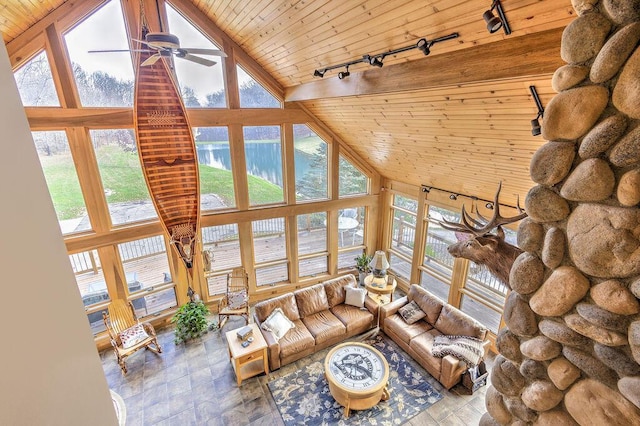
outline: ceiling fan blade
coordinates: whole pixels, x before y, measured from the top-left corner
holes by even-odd
[[[152,65],[158,61],[160,59],[161,55],[159,53],[151,56],[141,63],[140,66],[147,66]]]
[[[86,53],[110,53],[129,52],[156,52],[151,50],[145,49],[134,49],[130,50],[91,50]]]
[[[131,40],[142,44],[148,45],[146,41],[132,38]]]
[[[209,67],[215,65],[217,62],[196,56],[186,53],[188,54],[182,55],[177,55],[177,57],[181,58]]]
[[[214,56],[227,57],[226,53],[220,50],[213,49],[193,48],[181,48],[181,50],[183,50],[187,52],[187,53],[205,55],[210,55]]]

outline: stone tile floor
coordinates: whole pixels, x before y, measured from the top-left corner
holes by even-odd
[[[125,400],[128,426],[148,425],[234,425],[283,425],[282,421],[267,385],[268,381],[289,374],[314,359],[312,355],[273,372],[268,376],[262,375],[243,381],[241,387],[237,386],[233,369],[229,361],[224,332],[243,326],[245,322],[240,318],[232,318],[221,331],[209,332],[196,341],[177,346],[173,343],[173,327],[168,327],[158,332],[159,340],[164,352],[158,355],[150,351],[141,350],[127,359],[128,374],[123,376],[111,350],[101,352],[103,368],[110,388]],[[457,426],[477,425],[481,416],[486,410],[484,402],[486,385],[472,395],[464,395],[464,389],[459,385],[447,391],[414,361],[415,366],[444,398],[404,424],[412,426],[438,425]],[[493,363],[491,358],[487,363],[488,367]]]

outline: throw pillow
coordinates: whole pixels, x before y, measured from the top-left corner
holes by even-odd
[[[245,289],[235,292],[230,292],[228,295],[228,307],[231,309],[238,309],[242,308],[246,306],[247,300],[247,293]]]
[[[398,310],[398,312],[407,324],[412,324],[425,317],[426,317],[426,312],[422,311],[415,301],[411,301],[411,302],[405,305]]]
[[[366,295],[366,291],[365,289],[350,287],[345,287],[346,292],[345,299],[345,304],[350,305],[361,308],[364,307],[364,303]]]
[[[276,308],[262,324],[261,327],[265,330],[272,332],[277,340],[278,340],[285,336],[287,332],[291,329],[295,327],[295,324],[286,317],[281,308]]]
[[[122,347],[125,349],[129,348],[144,340],[149,337],[144,328],[141,324],[137,324],[120,333],[120,338],[122,343]]]

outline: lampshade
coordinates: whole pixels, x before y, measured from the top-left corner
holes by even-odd
[[[373,275],[378,278],[386,276],[386,271],[390,266],[384,251],[376,251],[374,255],[372,260],[369,265],[372,270]]]

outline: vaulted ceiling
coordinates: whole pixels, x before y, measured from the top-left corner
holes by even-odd
[[[422,184],[491,199],[499,180],[504,181],[503,201],[513,205],[517,194],[523,197],[531,186],[528,169],[531,156],[544,141],[531,135],[530,122],[538,112],[528,86],[535,85],[544,106],[554,94],[550,82],[553,72],[562,64],[559,53],[562,30],[575,16],[570,0],[503,0],[501,4],[513,32],[508,36],[501,30],[490,35],[481,14],[491,6],[491,0],[201,0],[173,0],[176,4],[202,14],[230,37],[278,82],[287,101],[301,105],[317,117],[385,178],[418,186]],[[61,0],[0,0],[0,27],[5,43],[10,42],[65,2]],[[313,76],[314,70],[415,44],[421,38],[431,40],[457,32],[459,37],[433,45],[429,57],[416,49],[385,57],[382,69],[362,63],[350,66],[351,75],[341,80],[337,76],[339,69],[328,71],[322,79]]]

